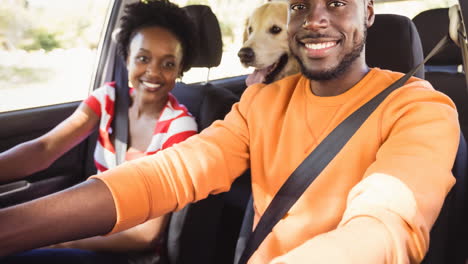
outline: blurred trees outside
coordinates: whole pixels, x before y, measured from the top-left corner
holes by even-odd
[[[103,20],[102,9],[107,7],[109,1],[99,0],[0,0],[0,49],[10,49],[19,48],[27,50],[41,50],[49,51],[55,48],[62,48],[82,46],[95,49],[99,40],[95,37],[100,35],[97,31],[101,30]],[[229,44],[240,41],[238,36],[242,36],[243,25],[246,18],[255,8],[267,0],[172,0],[182,6],[193,4],[208,4],[218,16],[225,44]],[[391,13],[407,9],[410,18],[415,16],[420,10],[452,5],[457,0],[409,0],[390,3],[380,3],[376,0],[376,10],[382,13]]]
[[[83,47],[94,49],[98,46],[100,31],[105,17],[101,12],[107,8],[109,1],[97,0],[79,0],[75,1],[71,4],[72,0],[0,0],[0,49],[23,49],[28,51],[39,50],[50,51],[56,48]]]
[[[95,32],[101,29],[104,18],[101,11],[108,6],[109,1],[99,0],[0,0],[0,49],[7,49],[42,50],[49,51],[55,48],[64,48],[81,46],[94,49],[100,40],[95,38],[101,34]],[[172,0],[181,6],[192,4],[204,4],[209,5],[218,17],[223,35],[225,44],[229,45],[237,41],[236,35],[241,35],[245,19],[253,10],[257,6],[265,2],[265,0]]]

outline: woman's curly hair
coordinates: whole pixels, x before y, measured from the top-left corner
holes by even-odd
[[[189,70],[196,56],[197,46],[198,41],[196,31],[196,26],[185,10],[172,3],[167,0],[146,0],[148,1],[129,4],[125,6],[124,15],[121,19],[121,25],[117,37],[117,49],[124,59],[128,57],[130,41],[137,31],[146,27],[158,26],[167,29],[175,35],[181,43],[183,51],[182,64],[182,73]]]

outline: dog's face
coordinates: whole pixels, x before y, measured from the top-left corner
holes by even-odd
[[[290,61],[295,59],[290,58],[290,53],[288,45],[287,24],[287,16],[288,4],[284,2],[269,2],[257,8],[247,20],[244,35],[244,41],[243,46],[239,51],[238,55],[242,64],[247,67],[254,67],[257,73],[262,73],[263,80],[255,81],[268,83],[283,77],[286,65]]]

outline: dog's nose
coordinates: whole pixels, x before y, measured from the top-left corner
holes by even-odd
[[[238,53],[238,57],[239,57],[241,62],[244,63],[249,63],[254,61],[255,55],[255,54],[252,48],[242,48]]]

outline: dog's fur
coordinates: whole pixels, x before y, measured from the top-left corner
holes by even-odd
[[[287,16],[288,4],[285,2],[268,2],[255,9],[252,15],[247,19],[244,34],[244,43],[238,54],[241,62],[245,67],[253,67],[256,69],[246,80],[247,85],[258,83],[269,83],[299,72],[300,68],[296,60],[290,52],[287,37]]]

